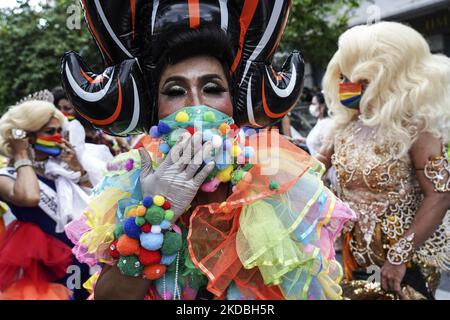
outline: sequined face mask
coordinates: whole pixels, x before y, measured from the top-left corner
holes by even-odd
[[[187,130],[192,136],[196,132],[202,132],[203,138],[203,142],[211,141],[213,148],[213,153],[210,158],[204,159],[204,164],[214,160],[217,165],[200,189],[206,192],[212,192],[216,190],[220,183],[231,182],[237,183],[243,175],[240,169],[247,163],[254,153],[251,147],[247,147],[243,146],[238,137],[239,129],[234,123],[233,118],[213,108],[202,105],[183,108],[165,118],[160,120],[157,126],[153,126],[150,131],[150,137],[160,139],[159,151],[162,153],[163,158],[168,154],[170,150]],[[245,167],[248,170],[250,166]]]
[[[58,133],[57,134],[51,135],[37,135],[37,137],[34,148],[35,150],[46,154],[52,156],[56,156],[60,155],[62,150],[59,146],[60,145],[57,144],[62,142],[62,135]]]
[[[361,83],[354,83],[348,82],[346,83],[340,83],[339,86],[339,97],[341,104],[350,109],[357,110],[359,109],[360,102],[362,97],[362,87]]]

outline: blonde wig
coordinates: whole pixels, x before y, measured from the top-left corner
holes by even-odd
[[[372,25],[355,26],[342,34],[339,40],[339,48],[330,62],[323,80],[323,87],[327,103],[332,112],[335,126],[333,133],[336,134],[358,115],[358,111],[351,110],[343,106],[339,100],[339,85],[341,74],[353,82],[368,81],[368,85],[363,94],[360,104],[360,118],[367,126],[375,128],[379,138],[392,144],[397,148],[399,157],[408,151],[420,132],[428,132],[441,139],[444,143],[448,142],[450,133],[450,59],[442,55],[433,55],[426,40],[415,30],[400,23],[383,22]]]
[[[51,103],[47,101],[30,100],[9,108],[9,110],[0,118],[0,153],[8,157],[12,157],[10,143],[12,136],[12,129],[15,128],[24,130],[27,132],[37,132],[49,122],[53,117],[59,120],[62,126],[66,117]]]

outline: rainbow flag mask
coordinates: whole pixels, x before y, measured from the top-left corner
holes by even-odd
[[[254,154],[254,150],[250,147],[243,145],[238,136],[239,128],[234,124],[234,120],[225,114],[207,106],[195,106],[184,108],[159,121],[158,125],[152,127],[150,131],[150,137],[160,139],[159,151],[161,152],[164,158],[183,133],[187,131],[192,135],[196,132],[200,131],[203,135],[203,142],[211,141],[213,148],[213,154],[208,159],[204,159],[204,165],[213,159],[216,163],[216,166],[201,188],[204,192],[212,192],[216,190],[221,183],[231,182],[235,184],[241,180],[245,174],[251,167],[249,160]],[[158,167],[159,163],[154,163],[154,167]]]
[[[71,114],[64,112],[63,111],[64,116],[69,120],[67,121],[71,121],[75,119],[75,116]]]
[[[341,104],[350,109],[359,109],[359,106],[362,95],[362,87],[360,83],[341,83],[339,86],[339,96]]]
[[[54,134],[56,135],[48,136],[38,135],[37,138],[35,145],[35,150],[38,151],[42,152],[51,156],[59,156],[62,150],[57,144],[62,142],[62,136],[59,134]]]

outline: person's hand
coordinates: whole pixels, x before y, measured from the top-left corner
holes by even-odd
[[[77,158],[74,148],[67,140],[63,139],[62,138],[62,142],[58,144],[61,148],[62,150],[60,157],[61,160],[69,165],[69,168],[74,171],[78,171],[82,173],[83,169]]]
[[[202,133],[195,133],[192,137],[189,133],[185,133],[180,141],[175,144],[165,159],[156,171],[153,170],[152,163],[149,153],[142,148],[139,151],[141,158],[141,185],[143,197],[148,196],[163,195],[171,204],[171,208],[174,212],[174,218],[172,222],[176,221],[189,207],[200,187],[215,166],[215,162],[212,161],[205,166],[197,173],[203,162],[203,159],[209,156],[212,151],[212,145],[209,141],[202,145]]]
[[[388,261],[386,261],[383,266],[381,270],[381,285],[384,290],[388,292],[392,292],[397,294],[401,299],[405,299],[404,295],[401,288],[401,284],[406,272],[406,264],[397,265],[393,265]]]
[[[13,158],[16,160],[23,159],[28,159],[29,157],[28,152],[30,144],[29,143],[29,139],[30,138],[27,137],[20,139],[13,139],[11,140],[10,145],[12,149]]]

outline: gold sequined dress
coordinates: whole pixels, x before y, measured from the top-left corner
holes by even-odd
[[[418,182],[415,169],[409,155],[397,157],[395,148],[390,145],[377,143],[374,130],[366,126],[358,119],[351,123],[335,137],[335,153],[332,157],[332,162],[336,172],[338,182],[336,188],[339,198],[348,203],[358,216],[358,220],[347,225],[344,232],[349,232],[345,244],[358,268],[364,269],[374,265],[381,267],[384,263],[390,246],[398,240],[410,226],[419,207],[424,197]],[[412,265],[419,267],[430,290],[434,293],[439,281],[438,269],[447,269],[449,261],[450,234],[449,236],[450,217],[448,213],[443,223],[432,237],[428,239],[422,247],[417,250],[412,261]]]

